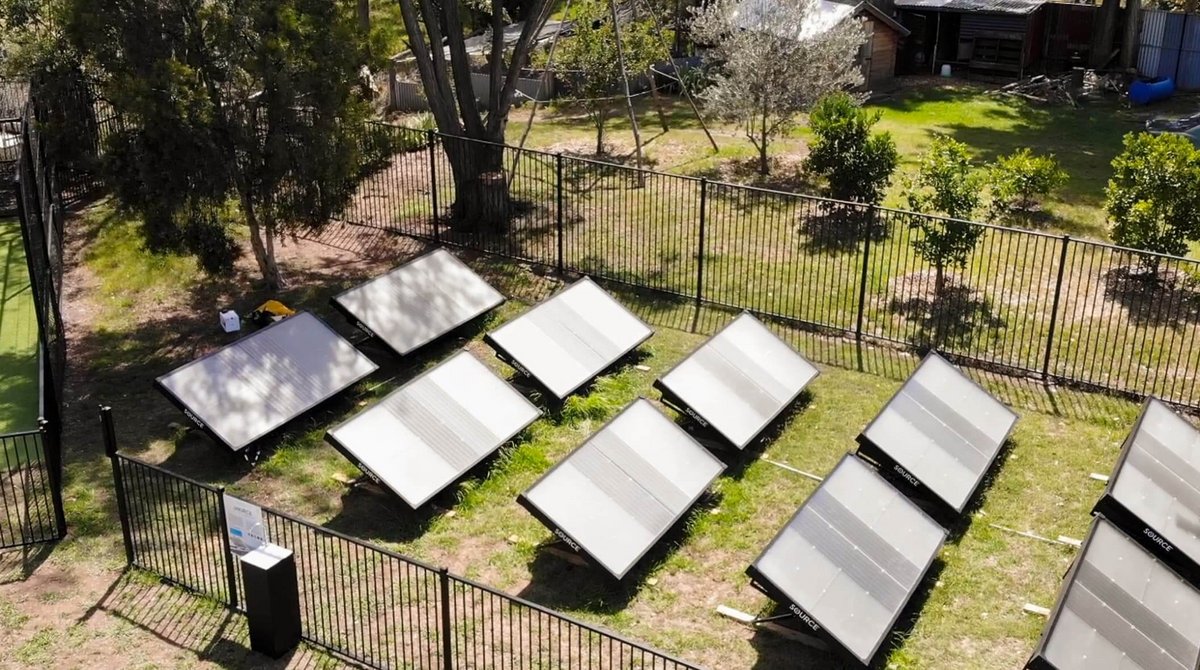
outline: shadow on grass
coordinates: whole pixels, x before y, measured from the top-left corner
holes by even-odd
[[[50,557],[57,545],[57,542],[47,542],[8,549],[0,551],[0,585],[23,581],[29,578],[46,559]]]
[[[939,294],[932,291],[905,291],[909,297],[892,299],[888,305],[888,311],[902,317],[915,327],[909,337],[910,343],[922,354],[933,349],[969,349],[985,331],[1005,328],[1007,324],[995,311],[990,300],[977,291],[961,283],[949,282]]]
[[[158,582],[151,576],[136,570],[127,570],[109,588],[99,602],[85,613],[77,623],[85,623],[100,612],[127,623],[169,645],[195,656],[196,660],[231,669],[250,668],[304,670],[329,667],[330,657],[303,644],[279,659],[272,659],[251,650],[245,619],[213,601],[190,593],[183,589]],[[360,667],[340,659],[338,663],[351,667]]]
[[[886,221],[874,216],[871,211],[853,204],[828,201],[816,201],[813,205],[814,214],[800,217],[798,230],[803,240],[802,248],[809,253],[837,255],[860,252],[867,241],[880,242],[888,239],[890,233]]]
[[[1200,280],[1174,269],[1161,269],[1156,273],[1135,267],[1123,266],[1108,270],[1104,276],[1104,292],[1107,299],[1114,301],[1124,307],[1133,323],[1139,326],[1158,327],[1176,327],[1200,323]]]
[[[556,610],[579,611],[603,615],[613,615],[622,612],[644,587],[649,586],[647,580],[678,550],[688,541],[698,520],[720,505],[720,494],[707,493],[665,533],[619,582],[603,568],[589,561],[587,565],[576,565],[542,547],[538,548],[530,565],[531,581],[517,596]],[[555,548],[570,551],[564,544]]]

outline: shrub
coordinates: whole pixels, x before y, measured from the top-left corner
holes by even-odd
[[[1200,152],[1186,137],[1171,134],[1155,135],[1144,133],[1131,133],[1125,136],[1123,152],[1112,161],[1114,172],[1106,188],[1106,211],[1112,227],[1112,235],[1117,244],[1163,254],[1182,255],[1188,251],[1189,242],[1200,239]],[[1157,259],[1148,259],[1150,266],[1156,267]]]
[[[888,133],[871,133],[872,129],[882,116],[880,112],[867,112],[847,93],[838,91],[822,97],[815,105],[809,117],[809,124],[814,136],[809,148],[810,152],[805,161],[805,169],[824,178],[828,184],[827,191],[832,198],[872,204],[879,203],[896,167],[898,158],[894,142]]]
[[[1011,154],[1000,157],[988,170],[992,201],[989,209],[992,216],[1003,219],[1013,217],[1026,218],[1034,210],[1041,200],[1065,184],[1068,176],[1053,155],[1036,155],[1027,148],[1023,148]]]

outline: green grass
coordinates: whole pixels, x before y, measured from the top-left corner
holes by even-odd
[[[17,221],[0,219],[0,318],[0,434],[21,430],[34,430],[38,416],[38,365],[37,361],[38,341],[37,320],[20,228]]]
[[[362,383],[343,398],[291,426],[254,469],[232,463],[202,445],[204,438],[163,427],[167,418],[121,428],[124,450],[160,462],[177,472],[227,486],[231,492],[369,540],[610,628],[712,669],[827,667],[831,659],[765,634],[757,635],[713,612],[718,604],[758,613],[771,604],[749,586],[742,571],[812,491],[816,484],[756,457],[718,479],[713,500],[705,503],[638,568],[633,585],[616,588],[594,570],[572,569],[538,549],[551,533],[515,503],[515,496],[638,395],[654,398],[651,382],[698,345],[729,315],[622,293],[621,298],[657,328],[636,362],[602,378],[591,392],[537,421],[496,459],[417,513],[389,496],[343,484],[357,471],[322,440],[324,430],[465,345],[502,375],[512,374],[480,340],[481,334],[518,315],[547,282],[503,262],[475,264],[514,299],[469,336],[440,344],[399,365],[388,359],[378,378]],[[1032,648],[1044,621],[1021,612],[1026,602],[1050,606],[1072,551],[998,531],[993,524],[1054,536],[1083,537],[1099,487],[1086,475],[1109,470],[1137,408],[1130,403],[1053,390],[1000,377],[979,378],[1020,413],[1010,457],[999,467],[966,531],[947,544],[928,595],[887,661],[894,668],[1018,668]],[[765,450],[766,458],[816,473],[826,473],[854,444],[855,436],[894,391],[915,362],[907,355],[784,331],[794,344],[815,360],[852,367],[823,366],[807,400]],[[122,276],[134,296],[192,295],[203,281],[168,259],[139,260],[137,236],[126,225],[97,218],[97,239],[86,265],[95,273],[102,304],[123,304]],[[56,552],[56,560],[119,565],[120,541],[107,491],[110,474],[105,461],[92,450],[72,449],[66,496],[73,537]],[[114,387],[142,388],[173,363],[144,355],[161,347],[159,340],[208,336],[161,332],[152,327],[157,314],[142,310],[123,322],[109,319],[110,337],[134,343],[76,363],[84,374],[103,375]],[[327,310],[325,297],[344,283],[298,287],[292,306],[312,309],[341,325]],[[44,636],[35,635],[21,650],[21,657],[39,663],[46,655]],[[149,416],[179,416],[158,399]],[[0,615],[16,622],[22,615],[18,608]]]

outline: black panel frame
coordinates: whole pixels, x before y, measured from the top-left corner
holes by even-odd
[[[753,445],[755,445],[780,417],[785,415],[798,401],[812,382],[821,375],[820,369],[768,327],[749,312],[744,310],[681,360],[654,380],[652,387],[660,393],[660,402],[683,415],[705,432],[719,439],[720,444],[743,453]],[[798,355],[817,371],[815,375],[807,382],[786,402],[742,445],[736,443],[686,402],[681,396],[663,381],[671,372],[691,359],[693,355],[729,328],[743,315],[749,315],[761,324],[779,342]]]
[[[400,351],[391,346],[386,340],[364,323],[339,300],[343,295],[400,270],[439,251],[444,251],[474,274],[473,269],[446,248],[439,246],[388,270],[381,274],[335,295],[329,299],[329,305],[358,330],[365,334],[370,339],[378,343],[398,357],[404,358],[448,336],[469,323],[497,309],[507,302],[507,297],[493,287],[501,296],[499,301],[489,306],[482,311],[464,320],[460,320],[445,331],[406,351]]]
[[[1092,509],[1092,513],[1108,520],[1131,539],[1146,549],[1156,558],[1168,566],[1192,585],[1200,589],[1200,562],[1181,551],[1166,534],[1144,520],[1123,504],[1114,492],[1118,477],[1126,462],[1154,397],[1148,397],[1143,403],[1138,418],[1126,438],[1103,493]],[[1154,537],[1160,538],[1166,546],[1155,541]],[[1163,403],[1166,408],[1173,412],[1167,404]]]
[[[158,390],[198,428],[212,439],[212,441],[224,447],[234,454],[247,453],[252,445],[284,429],[289,424],[378,371],[379,366],[316,314],[308,311],[301,311],[233,341],[178,367],[164,375],[155,378],[153,385]],[[352,381],[344,387],[326,395],[302,411],[273,428],[258,434],[240,447],[234,447],[223,438],[202,419],[180,398],[160,381],[180,368],[197,363],[215,355],[227,348],[234,346],[246,339],[257,336],[284,322],[301,314],[308,314],[337,337],[345,341],[357,352],[372,364],[372,369]]]
[[[856,438],[858,446],[856,453],[865,460],[874,463],[884,477],[913,501],[930,507],[936,520],[947,528],[954,524],[981,494],[981,488],[988,475],[993,471],[1001,455],[1005,452],[1020,417],[1004,403],[998,400],[979,383],[962,373],[961,369],[936,351],[929,351],[916,368],[882,407]],[[957,507],[946,500],[891,455],[885,449],[868,438],[866,434],[885,412],[904,387],[920,369],[930,357],[936,357],[952,367],[966,380],[988,396],[1006,408],[1014,417],[994,454],[988,459],[988,463],[976,479],[961,507]]]
[[[725,464],[710,454],[699,441],[672,422],[669,417],[662,415],[663,419],[673,424],[699,448],[719,465],[720,469],[708,483],[690,500],[681,513],[648,544],[630,564],[628,569],[620,575],[613,573],[593,554],[588,551],[583,544],[560,527],[549,515],[530,500],[525,495],[565,463],[597,434],[605,430],[640,401],[651,402],[643,396],[639,396],[587,437],[584,441],[543,474],[524,491],[518,494],[517,502],[552,532],[556,538],[562,541],[573,551],[591,564],[598,567],[620,583],[633,573],[638,565],[662,540],[672,529],[694,509],[698,502],[708,495],[713,484],[726,470]]]
[[[817,618],[790,598],[755,567],[761,558],[769,552],[779,537],[803,511],[812,497],[829,480],[828,476],[813,491],[805,501],[780,529],[745,572],[750,577],[752,586],[803,620],[798,613],[802,613],[818,626],[813,633],[829,644],[831,650],[863,667],[869,667],[879,656],[900,618],[920,590],[922,583],[928,578],[930,570],[944,547],[948,534],[943,526],[916,503],[906,496],[901,495],[912,504],[917,511],[931,521],[942,530],[942,538],[921,570],[921,577],[907,595],[891,621],[886,633],[879,640],[866,663],[856,656],[830,631],[823,626]],[[847,452],[830,472],[831,476],[847,459],[857,457]],[[868,466],[869,470],[886,485],[897,490],[887,479]]]

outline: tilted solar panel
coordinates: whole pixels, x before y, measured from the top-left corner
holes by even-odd
[[[956,513],[962,513],[998,455],[1017,419],[1015,413],[939,355],[931,352],[859,437],[859,453],[879,463],[881,471],[888,472],[901,488],[919,498],[930,496]]]
[[[654,331],[588,278],[584,278],[484,337],[502,359],[516,367],[521,373],[535,380],[560,401],[569,396],[649,338]]]
[[[375,371],[377,366],[320,319],[310,313],[301,312],[273,324],[156,379],[155,385],[197,424],[232,450],[240,450]]]
[[[519,496],[518,501],[576,551],[584,553],[618,579],[622,579],[648,551],[686,513],[724,469],[724,465],[645,399],[639,399],[625,409]]]
[[[1195,670],[1200,664],[1200,593],[1118,529],[1102,518],[1097,518],[1065,580],[1037,647],[1025,667],[1036,670]]]
[[[1161,401],[1149,398],[1144,405],[1136,424],[1126,440],[1105,492],[1093,511],[1106,517],[1194,584],[1200,586],[1200,449],[1200,432]]]
[[[664,402],[716,431],[738,449],[744,449],[797,398],[806,385],[818,375],[817,369],[750,314],[743,313],[657,381],[655,385],[662,393]]]
[[[335,296],[331,303],[361,329],[379,339],[398,354],[405,355],[502,304],[505,297],[446,249],[436,249],[367,282]]]
[[[326,439],[367,474],[394,493],[415,509],[421,506],[531,424],[542,412],[468,352],[461,351],[391,393],[376,404],[327,432]]]
[[[806,628],[865,665],[869,664],[893,629],[901,611],[917,589],[946,538],[945,530],[859,458],[844,457],[747,571],[755,586],[793,612]]]

